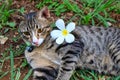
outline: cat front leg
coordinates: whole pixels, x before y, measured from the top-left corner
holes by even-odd
[[[45,67],[40,67],[33,69],[34,73],[33,74],[33,80],[55,80],[56,76],[57,78],[58,71],[57,67],[49,66],[43,66]]]
[[[64,51],[61,49],[63,51],[59,51],[61,52],[65,52],[63,57],[61,59],[61,63],[58,74],[57,78],[54,80],[70,80],[70,78],[72,75],[72,74],[76,67],[78,63],[78,61],[80,57],[80,55],[83,51],[84,44],[81,42],[75,41],[75,42],[66,47],[66,50],[68,51]],[[60,53],[62,54],[64,53]]]
[[[43,51],[38,48],[34,48],[33,51],[31,48],[29,52],[28,49],[29,51],[29,48],[25,50],[25,56],[27,60],[27,61],[32,68],[33,70],[33,79],[31,80],[55,80],[57,76],[58,72],[58,66],[52,62],[48,59],[43,56],[42,57]]]
[[[77,57],[73,57],[75,58],[71,58],[71,60],[67,60],[62,62],[62,64],[59,69],[58,75],[56,79],[57,80],[69,80],[73,72],[74,71],[78,60],[77,61]],[[73,59],[75,60],[72,60]]]

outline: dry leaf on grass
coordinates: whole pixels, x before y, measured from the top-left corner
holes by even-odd
[[[5,43],[8,39],[8,37],[2,36],[0,36],[0,44],[5,44]]]

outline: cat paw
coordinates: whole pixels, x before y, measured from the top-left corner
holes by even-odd
[[[33,46],[27,46],[26,49],[28,52],[32,52],[33,51],[35,47]]]
[[[48,79],[44,76],[37,76],[32,80],[46,80]]]
[[[54,80],[56,79],[48,76],[34,76],[33,80]]]
[[[54,67],[46,67],[42,68],[37,68],[32,71],[34,71],[33,78],[35,80],[55,80],[57,76],[58,72],[58,70],[53,68]]]

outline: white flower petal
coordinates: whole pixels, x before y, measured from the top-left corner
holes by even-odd
[[[57,38],[56,41],[57,44],[62,44],[64,40],[64,37],[61,36]]]
[[[66,29],[65,28],[65,24],[63,20],[62,19],[58,19],[55,24],[60,30]]]
[[[70,32],[74,30],[75,28],[75,23],[72,22],[70,23],[66,26],[66,29]]]
[[[75,39],[74,35],[70,34],[69,34],[65,37],[65,41],[69,43],[72,43]]]
[[[53,39],[55,39],[59,37],[59,35],[60,37],[62,32],[59,30],[53,30],[50,34]]]

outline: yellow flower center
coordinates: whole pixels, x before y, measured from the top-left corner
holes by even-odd
[[[65,29],[63,31],[62,29],[62,34],[63,36],[67,36],[69,32]]]

